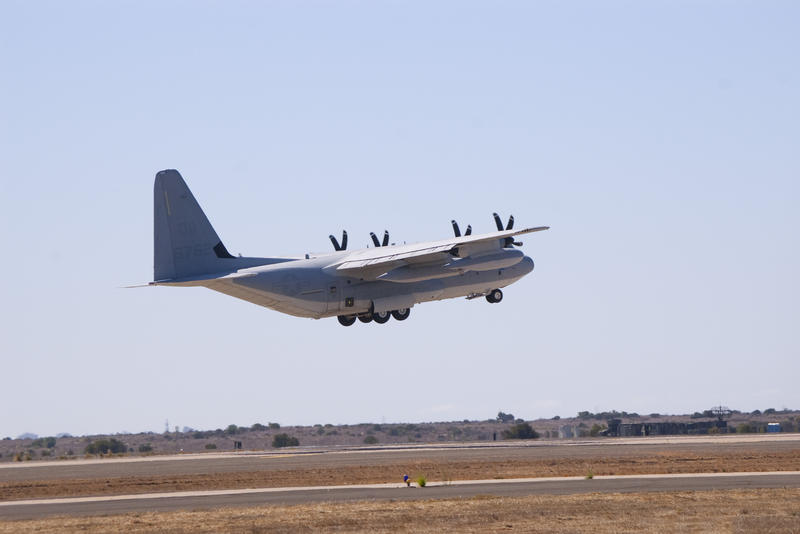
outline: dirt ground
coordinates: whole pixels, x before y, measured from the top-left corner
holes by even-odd
[[[519,498],[485,497],[457,499],[384,502],[328,503],[288,506],[272,506],[161,513],[144,513],[88,517],[63,517],[35,520],[0,522],[0,534],[114,532],[137,534],[155,532],[171,534],[224,532],[260,533],[329,532],[368,532],[387,533],[408,532],[467,533],[490,532],[544,532],[561,534],[587,532],[598,534],[684,532],[797,534],[800,530],[800,489],[774,489],[770,490],[745,490],[553,496],[532,496]]]
[[[734,452],[700,453],[685,451],[674,451],[651,454],[572,458],[541,458],[482,461],[447,461],[421,458],[413,463],[369,465],[369,456],[364,457],[365,465],[352,466],[280,469],[209,473],[111,477],[74,479],[10,481],[0,483],[0,501],[33,498],[147,493],[152,492],[246,488],[352,484],[398,482],[404,472],[414,477],[423,474],[431,481],[568,476],[714,472],[800,471],[800,449],[770,452],[759,450],[738,450]]]

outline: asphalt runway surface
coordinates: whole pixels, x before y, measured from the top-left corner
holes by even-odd
[[[531,495],[560,495],[590,493],[630,493],[672,491],[693,491],[770,488],[800,488],[800,472],[774,472],[768,473],[695,474],[691,475],[642,475],[597,477],[590,479],[576,477],[536,479],[466,481],[432,484],[424,488],[408,487],[395,484],[301,488],[276,488],[159,494],[58,499],[46,499],[0,503],[0,520],[21,520],[63,515],[76,516],[119,514],[123,513],[209,509],[223,507],[300,504],[318,502],[341,502],[371,500],[393,501],[397,500],[466,498],[480,496],[515,497]]]
[[[422,462],[494,461],[567,458],[579,461],[586,458],[638,456],[681,451],[702,455],[741,451],[762,452],[776,452],[800,449],[800,434],[762,435],[696,436],[649,438],[620,438],[591,441],[546,441],[478,443],[336,449],[296,449],[289,451],[247,452],[97,459],[62,461],[12,462],[0,464],[0,482],[140,476],[205,474],[259,471],[347,467],[369,465],[374,466]]]

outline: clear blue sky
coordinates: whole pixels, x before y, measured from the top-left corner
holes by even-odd
[[[798,2],[36,2],[0,1],[0,229],[2,239],[0,331],[0,435],[163,430],[163,422],[200,428],[271,421],[294,424],[485,419],[502,410],[528,419],[603,410],[678,413],[724,404],[743,410],[800,406],[800,231],[800,43]],[[515,215],[520,226],[551,225],[551,231],[524,237],[524,250],[537,261],[535,273],[508,289],[502,305],[456,300],[417,306],[408,322],[343,328],[333,319],[316,321],[291,317],[203,289],[119,288],[152,278],[152,181],[162,168],[180,169],[230,251],[247,255],[294,255],[331,248],[327,236],[346,228],[355,247],[386,228],[397,242],[447,238],[451,217],[480,231],[492,230],[491,211]]]

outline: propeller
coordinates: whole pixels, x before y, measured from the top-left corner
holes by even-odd
[[[504,229],[501,219],[497,213],[493,213],[493,217],[498,230],[499,231],[505,231],[513,229],[514,223],[514,218],[512,214],[510,216],[506,225]],[[505,242],[504,247],[518,246],[522,246],[523,242],[515,241],[513,237],[508,237],[504,240]]]
[[[452,224],[455,236],[456,237],[461,237],[461,233],[458,224],[455,220],[451,220],[451,224]],[[472,229],[471,225],[468,225],[464,235],[467,236],[471,235],[472,231]]]
[[[497,213],[493,213],[493,217],[495,221],[498,231],[510,230],[513,229],[514,221],[513,215],[510,216],[507,224],[505,228],[503,228],[502,221]]]
[[[341,244],[336,240],[335,236],[331,235],[329,237],[332,243],[335,250],[340,251],[346,250],[347,246],[348,238],[346,230],[343,232]]]
[[[389,243],[389,233],[385,230],[383,237],[382,244],[378,239],[378,238],[374,232],[370,232],[371,238],[375,247],[387,246]]]

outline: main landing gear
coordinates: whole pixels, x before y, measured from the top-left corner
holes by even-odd
[[[350,326],[354,324],[357,319],[363,323],[373,322],[380,324],[385,324],[393,316],[396,321],[403,321],[410,316],[410,308],[403,308],[398,310],[367,313],[355,315],[343,315],[337,316],[339,323],[344,326]]]
[[[344,326],[350,326],[354,324],[356,320],[356,316],[354,315],[341,315],[337,317],[337,318],[340,324]]]

